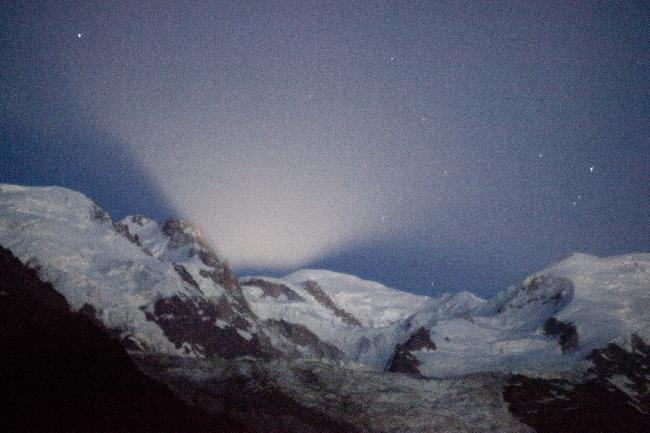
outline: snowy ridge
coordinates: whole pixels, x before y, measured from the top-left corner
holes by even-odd
[[[138,246],[133,244],[115,231],[110,221],[97,205],[79,193],[58,187],[30,188],[9,185],[0,185],[0,244],[9,249],[23,262],[39,269],[39,275],[43,280],[51,282],[59,292],[63,294],[73,309],[78,311],[85,303],[94,306],[102,322],[111,329],[118,329],[149,349],[166,353],[177,353],[177,349],[169,341],[158,326],[148,320],[138,306],[150,304],[160,297],[169,296],[179,293],[190,295],[190,290],[173,270],[154,258],[146,255]]]
[[[631,336],[635,334],[647,341],[650,333],[650,254],[631,254],[608,258],[602,258],[581,254],[575,254],[524,280],[521,285],[510,287],[476,309],[471,316],[427,323],[426,317],[418,317],[419,321],[428,325],[439,348],[435,352],[416,354],[422,363],[422,370],[429,376],[443,376],[485,371],[515,372],[533,374],[548,374],[554,371],[567,371],[577,367],[592,350],[614,343],[629,348]],[[545,335],[544,326],[550,318],[574,325],[577,332],[577,346],[564,352],[556,337]]]
[[[234,278],[202,240],[198,231],[191,225],[172,219],[160,225],[146,218],[132,217],[116,223],[96,204],[81,194],[67,189],[52,187],[36,188],[2,185],[0,189],[0,244],[11,250],[21,261],[39,269],[39,276],[52,284],[67,300],[73,309],[78,310],[87,304],[93,307],[97,316],[109,329],[116,330],[130,346],[150,351],[191,356],[216,356],[234,357],[242,355],[268,356],[272,349],[247,305]]]
[[[361,279],[354,276],[326,270],[319,270],[308,269],[295,272],[282,278],[286,282],[296,285],[304,284],[308,280],[316,281],[323,290],[331,297],[334,302],[360,320],[364,327],[383,327],[400,321],[420,310],[438,303],[428,296],[420,296],[386,287],[380,283]]]
[[[223,287],[204,275],[200,270],[207,271],[211,270],[203,263],[198,255],[198,251],[208,251],[209,249],[203,241],[202,235],[197,228],[186,222],[174,220],[169,220],[162,224],[148,218],[139,215],[125,217],[117,223],[128,228],[129,233],[136,237],[136,243],[142,247],[145,251],[161,261],[175,265],[181,264],[193,278],[202,294],[210,299],[228,295]],[[165,227],[169,227],[175,223],[178,227],[178,233],[174,235],[165,234]]]
[[[284,320],[306,326],[323,340],[339,348],[350,360],[380,369],[384,369],[392,356],[397,344],[404,342],[417,329],[418,317],[426,317],[426,322],[452,317],[466,315],[486,301],[467,292],[435,298],[415,295],[389,288],[377,282],[364,280],[353,276],[324,270],[301,270],[282,278],[262,277],[245,277],[240,279],[244,293],[255,314],[262,319]],[[336,304],[360,320],[362,327],[347,324],[319,302],[305,288],[308,281],[314,282],[333,299]],[[277,297],[266,294],[262,288],[249,284],[257,279],[288,288],[301,299],[292,301],[283,294]]]
[[[263,277],[254,277],[276,284],[284,285],[301,297],[300,301],[290,301],[283,295],[276,297],[265,295],[261,288],[248,284],[252,277],[241,278],[242,288],[248,302],[256,316],[263,320],[283,320],[291,323],[305,326],[322,340],[335,346],[345,354],[348,358],[380,368],[389,359],[393,346],[393,341],[404,337],[402,332],[396,326],[381,328],[360,327],[346,324],[329,309],[318,302],[303,286],[290,283],[282,279]]]
[[[119,333],[123,341],[131,348],[194,357],[216,357],[234,358],[244,356],[267,359],[278,356],[321,356],[326,353],[338,358],[337,349],[322,343],[305,327],[276,323],[261,324],[258,317],[251,310],[234,275],[204,241],[199,229],[188,222],[171,219],[162,224],[142,216],[129,216],[116,223],[93,201],[74,191],[53,187],[37,188],[3,185],[0,189],[0,244],[10,249],[21,261],[39,269],[39,276],[66,297],[72,308],[78,310],[88,303],[105,326]]]
[[[602,258],[581,254],[575,254],[527,278],[520,284],[509,287],[486,301],[468,292],[434,298],[408,294],[352,276],[324,270],[302,270],[281,278],[255,277],[285,286],[301,296],[301,301],[291,301],[283,297],[265,296],[260,288],[245,285],[252,278],[243,279],[244,293],[257,316],[284,320],[303,324],[324,340],[338,347],[352,360],[377,368],[384,368],[397,344],[403,343],[421,327],[428,329],[437,349],[414,353],[420,364],[419,371],[426,376],[441,377],[491,371],[548,374],[579,368],[592,350],[614,343],[630,348],[630,337],[635,334],[648,341],[650,337],[650,264],[650,254],[632,254],[608,258]],[[316,302],[304,289],[306,281],[315,281],[338,305],[359,318],[363,327],[349,326]],[[575,325],[577,345],[563,348],[557,336],[546,335],[545,326],[551,317],[568,327]]]
[[[437,349],[414,351],[421,374],[428,376],[452,376],[480,372],[512,372],[546,374],[580,368],[589,352],[613,342],[629,349],[632,334],[650,342],[650,254],[630,254],[607,259],[576,253],[485,301],[467,292],[433,298],[406,293],[349,275],[323,270],[300,270],[283,278],[249,277],[239,280],[205,243],[198,228],[187,222],[170,219],[162,224],[141,216],[131,216],[115,223],[96,203],[79,193],[56,187],[38,188],[0,185],[0,245],[10,249],[21,261],[39,269],[39,276],[53,284],[75,310],[87,304],[93,306],[99,319],[109,328],[120,331],[122,338],[145,350],[202,357],[272,357],[291,356],[343,358],[384,370],[395,349],[423,327]]]

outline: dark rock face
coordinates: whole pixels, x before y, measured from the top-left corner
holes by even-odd
[[[231,359],[242,356],[250,356],[258,358],[268,358],[275,354],[268,345],[264,344],[257,333],[249,332],[250,324],[241,316],[235,313],[226,301],[216,304],[199,299],[182,298],[178,296],[160,299],[155,303],[153,314],[147,312],[147,319],[157,323],[171,342],[178,348],[185,346],[186,351],[193,350],[208,357],[216,356]],[[221,326],[215,322],[219,319],[223,320],[226,324]]]
[[[426,349],[431,350],[436,350],[436,344],[431,340],[429,331],[423,327],[420,327],[405,343],[396,345],[394,353],[386,369],[390,372],[395,372],[418,375],[420,374],[419,368],[419,362],[415,356],[410,352],[414,351],[418,351]]]
[[[570,301],[574,291],[574,285],[572,281],[566,278],[558,277],[547,275],[538,275],[524,282],[510,301],[498,308],[497,312],[502,312],[506,309],[520,309],[531,303],[537,303],[543,305],[553,314],[558,311],[561,303]]]
[[[285,285],[271,282],[261,279],[252,279],[244,284],[246,285],[254,286],[263,290],[264,296],[268,296],[278,298],[282,295],[286,296],[287,300],[294,302],[304,302],[304,299],[294,291]]]
[[[563,352],[573,351],[576,347],[578,343],[578,337],[577,330],[574,324],[560,321],[551,317],[544,322],[544,333],[548,336],[559,336],[559,343]]]
[[[304,326],[287,322],[284,320],[268,320],[264,322],[266,328],[274,331],[299,346],[302,346],[314,356],[321,358],[336,359],[343,359],[343,353],[336,347],[319,339],[314,333]]]
[[[191,289],[190,295],[184,294],[158,299],[153,306],[143,306],[147,319],[156,322],[170,341],[187,352],[194,352],[207,357],[219,357],[230,359],[245,356],[267,359],[278,355],[267,336],[261,332],[256,316],[252,313],[235,276],[227,262],[222,262],[203,238],[199,229],[190,223],[170,218],[160,226],[160,230],[169,240],[167,248],[171,250],[187,248],[187,258],[198,257],[205,267],[194,275],[183,264],[183,260],[173,263],[175,271]],[[209,279],[224,290],[224,294],[217,299],[205,298],[197,281],[198,276]],[[134,217],[133,222],[139,224]]]
[[[24,266],[7,250],[0,247],[0,360],[0,381],[2,388],[0,395],[0,430],[10,432],[169,432],[243,431],[240,424],[221,412],[218,416],[208,414],[179,400],[168,388],[141,373],[117,341],[109,337],[108,332],[87,316],[95,313],[88,307],[81,313],[71,313],[64,297],[56,292],[51,285],[41,282],[34,271]]]
[[[358,319],[357,319],[348,312],[338,307],[323,290],[316,281],[310,280],[305,283],[305,289],[322,305],[329,309],[345,323],[354,326],[362,326]]]
[[[196,236],[200,231],[193,225],[187,222],[175,219],[169,219],[164,222],[161,227],[161,231],[170,239],[170,243],[169,247],[173,249],[192,244],[200,241],[203,247],[207,247],[200,236]]]
[[[202,251],[198,253],[205,265],[213,267],[212,271],[201,270],[199,274],[205,278],[211,278],[215,283],[224,287],[231,297],[231,302],[235,303],[237,309],[244,312],[248,315],[252,315],[250,308],[244,296],[236,276],[228,264],[219,262],[214,253]],[[207,260],[202,258],[207,256]]]
[[[400,345],[397,345],[394,354],[387,367],[387,371],[396,373],[400,373],[416,375],[420,375],[419,366],[419,362],[415,356],[411,352],[400,349]]]
[[[650,347],[637,337],[632,336],[632,351],[629,352],[614,344],[609,344],[607,348],[594,350],[588,357],[595,365],[587,371],[583,380],[578,382],[559,379],[550,380],[516,375],[511,378],[504,390],[504,398],[515,416],[541,433],[620,433],[638,433],[650,431]]]
[[[109,214],[98,204],[97,203],[93,203],[93,207],[91,211],[91,219],[100,221],[104,223],[110,222],[111,218]]]
[[[175,264],[174,267],[175,270],[183,280],[196,289],[200,291],[200,287],[196,281],[183,265],[177,264]]]
[[[114,229],[121,235],[128,239],[129,241],[138,245],[140,245],[138,237],[137,233],[136,235],[131,234],[129,229],[127,225],[118,222],[114,222],[113,225]]]
[[[267,358],[276,354],[267,336],[259,331],[257,319],[250,309],[236,278],[227,263],[220,260],[204,239],[199,229],[191,223],[175,219],[170,219],[161,224],[141,216],[133,216],[129,219],[136,234],[131,234],[128,224],[114,223],[115,230],[131,241],[142,247],[137,231],[139,226],[159,227],[161,233],[169,239],[166,248],[170,250],[183,250],[177,262],[170,263],[176,272],[186,284],[179,291],[178,295],[159,299],[152,305],[141,306],[148,320],[153,321],[161,328],[168,339],[178,348],[182,348],[187,353],[192,352],[208,357],[222,357],[228,359],[244,356]],[[206,298],[197,281],[201,277],[211,279],[215,285],[221,286],[224,293],[217,298]],[[197,256],[204,266],[196,274],[194,268],[185,266],[183,255],[190,261]],[[127,339],[123,341],[131,349],[138,349],[141,345],[136,341]],[[142,248],[145,253],[152,255],[146,248]]]
[[[219,318],[245,330],[249,329],[253,324],[257,323],[257,319],[244,296],[241,286],[239,284],[236,276],[229,266],[227,262],[222,264],[216,259],[216,255],[211,251],[204,253],[210,257],[210,262],[217,261],[219,265],[211,271],[202,270],[199,272],[202,277],[211,279],[217,284],[223,287],[226,292],[226,296],[220,298],[217,307]],[[264,336],[260,336],[264,346],[270,348],[270,343]]]
[[[639,336],[632,334],[631,339],[631,353],[615,344],[610,344],[604,349],[595,349],[587,358],[595,365],[587,371],[592,377],[601,379],[601,381],[611,381],[616,375],[620,378],[624,377],[626,383],[625,387],[628,394],[634,396],[633,400],[637,403],[637,406],[643,410],[650,416],[650,345],[646,344]]]

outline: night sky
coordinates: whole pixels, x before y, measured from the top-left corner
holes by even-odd
[[[160,219],[176,215],[199,223],[214,246],[240,271],[279,275],[302,267],[320,267],[351,273],[409,291],[434,295],[447,291],[470,290],[485,297],[573,251],[603,255],[650,250],[650,2],[478,2],[322,2],[117,1],[53,2],[5,2],[1,5],[0,112],[0,182],[67,186],[97,199],[115,218],[136,212]]]

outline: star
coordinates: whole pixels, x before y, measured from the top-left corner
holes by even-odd
[[[590,173],[593,173],[594,171],[594,166],[590,166],[589,169]]]
[[[542,158],[543,154],[541,153],[539,153],[538,156],[538,158]]]
[[[78,39],[82,38],[83,34],[81,33],[77,33],[77,38],[80,38]]]

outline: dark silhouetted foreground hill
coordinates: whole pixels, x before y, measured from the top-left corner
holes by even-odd
[[[142,374],[119,343],[90,318],[81,313],[71,313],[65,299],[48,284],[41,282],[34,271],[26,267],[7,250],[0,247],[0,355],[0,430],[10,432],[26,431],[43,432],[178,432],[243,431],[238,425],[227,418],[208,415],[182,402],[166,387]]]

